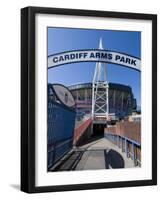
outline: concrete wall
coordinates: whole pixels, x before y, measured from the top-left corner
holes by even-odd
[[[73,144],[76,145],[80,145],[81,143],[82,142],[90,136],[91,132],[91,127],[92,121],[93,120],[89,119],[86,121],[77,128],[75,129],[74,134],[74,140]]]

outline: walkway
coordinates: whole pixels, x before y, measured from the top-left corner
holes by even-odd
[[[126,157],[125,153],[124,153],[115,145],[105,138],[103,137],[101,138],[92,138],[85,144],[80,147],[76,147],[64,157],[53,171],[57,171],[86,170],[106,169],[117,168],[131,168],[135,167],[134,163],[131,159]]]
[[[76,149],[76,151],[82,151],[84,152],[82,157],[75,170],[80,170],[99,169],[120,168],[129,168],[134,167],[134,165],[133,161],[129,158],[126,157],[125,153],[124,153],[116,146],[105,138],[102,138],[97,140],[82,146],[82,147]]]

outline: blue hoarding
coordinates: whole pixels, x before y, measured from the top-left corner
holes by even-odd
[[[70,108],[62,103],[57,97],[53,88],[53,85],[49,84],[48,85],[48,170],[55,165],[55,163],[63,157],[66,153],[72,149],[74,132],[75,120],[76,113],[74,108]]]

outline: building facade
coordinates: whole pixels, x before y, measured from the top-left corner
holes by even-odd
[[[114,115],[120,118],[125,117],[129,115],[136,109],[137,105],[136,100],[134,97],[131,87],[125,85],[113,83],[109,83],[109,92],[108,96],[109,104],[109,115],[115,114]],[[79,84],[68,86],[68,87],[72,94],[75,100],[76,106],[77,111],[78,115],[85,114],[90,114],[92,110],[92,83],[82,83],[84,84]]]

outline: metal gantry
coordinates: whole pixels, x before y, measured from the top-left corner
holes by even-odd
[[[109,85],[108,87],[107,74],[107,63],[97,62],[96,61],[96,65],[93,79],[92,86],[92,115],[93,123],[97,123],[97,120],[100,124],[102,118],[102,122],[106,123],[106,121],[108,118],[109,110],[108,93]],[[100,38],[99,47],[99,49],[103,50],[102,38]]]

